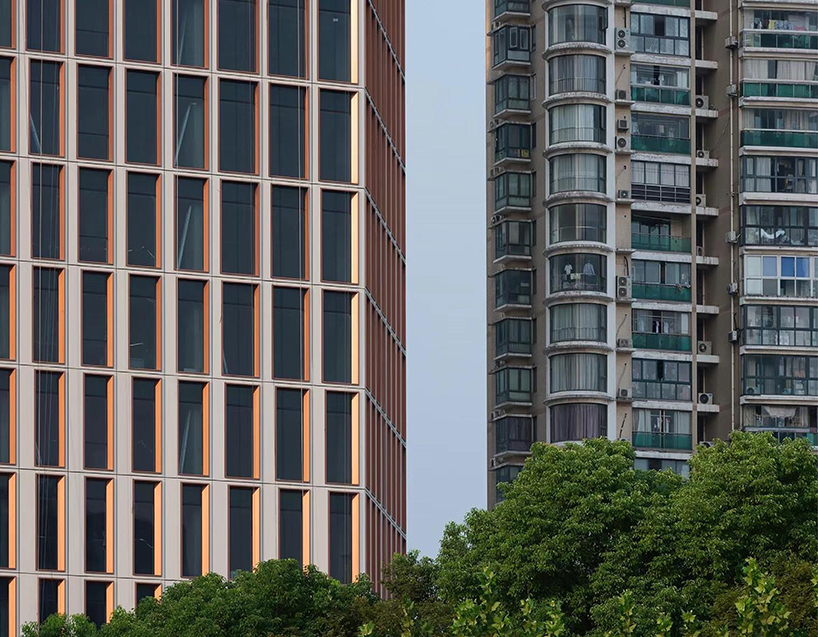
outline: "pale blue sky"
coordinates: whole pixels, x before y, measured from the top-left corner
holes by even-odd
[[[484,8],[482,0],[407,0],[407,21],[408,249],[408,449],[409,547],[434,556],[446,522],[462,519],[465,512],[486,502],[486,360],[485,273],[485,59]]]

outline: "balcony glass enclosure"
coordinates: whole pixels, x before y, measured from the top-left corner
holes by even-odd
[[[559,94],[570,92],[606,93],[606,78],[605,57],[593,55],[566,55],[552,58],[548,61],[549,69],[549,95],[553,96]]]
[[[743,240],[745,245],[811,246],[818,246],[818,207],[794,206],[753,206],[742,206]]]
[[[551,45],[569,42],[587,42],[599,44],[605,44],[606,40],[607,18],[608,13],[606,8],[592,5],[578,4],[560,6],[549,10],[549,41]]]
[[[551,343],[557,343],[571,341],[582,341],[607,342],[607,307],[601,304],[587,303],[567,303],[550,307],[550,337]]]
[[[690,94],[689,69],[684,68],[655,65],[638,64],[634,63],[631,67],[631,96],[634,101],[650,102],[686,106],[690,106]]]
[[[567,154],[554,157],[549,161],[550,173],[550,194],[575,191],[588,191],[602,193],[606,193],[606,157],[593,154]]]
[[[607,239],[606,227],[607,223],[607,207],[597,204],[578,203],[559,205],[549,208],[549,241],[551,245],[563,242],[582,241],[606,243]]]
[[[549,139],[551,144],[555,144],[580,141],[587,142],[606,143],[606,108],[600,105],[582,104],[567,104],[552,108],[549,112]]]
[[[607,261],[606,257],[598,254],[563,254],[549,258],[550,276],[550,293],[554,293],[570,291],[580,291],[605,293],[607,289],[606,273]]]

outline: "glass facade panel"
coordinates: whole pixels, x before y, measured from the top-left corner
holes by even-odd
[[[110,102],[110,70],[105,67],[78,66],[78,94],[77,98],[78,156],[91,159],[110,160],[109,142],[110,126],[109,118]]]

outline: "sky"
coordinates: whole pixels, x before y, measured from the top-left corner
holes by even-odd
[[[486,247],[485,176],[485,29],[483,0],[406,0],[407,37],[407,211],[408,500],[408,545],[426,555],[436,556],[443,531],[448,521],[461,521],[468,509],[486,506],[486,370],[485,251]]]

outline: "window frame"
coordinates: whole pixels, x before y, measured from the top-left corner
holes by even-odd
[[[358,392],[334,391],[328,390],[325,394],[324,420],[325,424],[325,442],[324,465],[325,478],[329,475],[330,454],[327,448],[329,437],[329,406],[328,395],[333,394],[349,397],[351,413],[350,430],[350,480],[341,482],[327,480],[327,485],[348,486],[358,486],[360,481],[359,465],[360,461],[360,437],[359,396]]]
[[[260,190],[263,185],[253,181],[233,180],[223,180],[219,183],[221,195],[219,202],[219,220],[220,234],[219,257],[219,271],[222,275],[248,277],[256,277],[260,276],[261,253],[260,244],[261,228],[260,211],[262,203],[260,199]],[[224,210],[224,189],[223,185],[225,182],[245,186],[253,187],[253,244],[254,256],[253,270],[251,274],[230,272],[224,269],[224,221],[225,217]],[[272,206],[270,214],[272,215]]]
[[[163,460],[162,431],[163,427],[162,412],[162,377],[132,375],[130,385],[130,411],[129,415],[130,425],[130,445],[131,449],[130,468],[131,473],[141,476],[152,476],[162,472]],[[138,382],[148,382],[153,383],[154,397],[154,466],[153,470],[135,469],[134,439],[135,435],[134,426],[134,385]]]
[[[172,91],[172,102],[171,106],[172,112],[173,152],[172,164],[174,169],[207,172],[210,166],[210,151],[211,147],[210,136],[211,113],[210,94],[210,76],[188,73],[174,72],[171,79]],[[196,79],[204,82],[202,94],[203,110],[203,166],[195,166],[179,165],[178,160],[178,150],[180,143],[178,136],[178,118],[180,110],[178,104],[178,87],[180,78]],[[184,70],[192,67],[179,67]],[[157,101],[161,103],[161,98]]]
[[[7,487],[8,491],[8,525],[7,534],[8,538],[7,555],[7,564],[1,568],[5,569],[12,570],[17,568],[17,547],[18,543],[17,532],[17,525],[18,517],[17,513],[18,495],[18,474],[13,472],[1,474],[8,477]],[[13,635],[15,631],[11,631],[8,635]]]
[[[225,373],[223,360],[221,370],[223,376],[231,378],[258,378],[260,373],[260,358],[259,354],[260,334],[260,318],[259,314],[260,306],[260,287],[258,283],[250,282],[249,283],[227,280],[222,281],[222,292],[220,313],[221,319],[221,337],[222,357],[224,360],[224,346],[225,322],[223,318],[224,314],[224,285],[234,285],[251,286],[253,293],[253,319],[254,323],[253,330],[253,371],[252,375],[229,373]]]
[[[127,171],[125,175],[125,221],[126,265],[129,269],[134,268],[154,270],[162,269],[163,233],[163,204],[163,181],[162,173],[139,171]],[[154,265],[147,265],[130,263],[127,256],[129,243],[129,221],[130,207],[128,201],[130,193],[128,181],[130,174],[153,177],[155,186],[154,191],[154,216],[155,238]]]
[[[30,183],[32,196],[30,200],[30,220],[31,232],[30,236],[31,242],[30,258],[34,260],[53,264],[57,264],[65,261],[65,256],[66,211],[65,206],[66,194],[66,171],[68,167],[66,164],[52,164],[33,161],[30,166],[31,170],[31,176]],[[40,166],[40,182],[42,188],[42,168],[57,169],[59,174],[57,182],[59,200],[58,204],[59,232],[57,239],[59,253],[57,257],[34,256],[35,231],[34,216],[34,201],[33,192],[35,187],[33,175],[35,166]],[[42,199],[39,205],[42,209]],[[42,215],[40,221],[42,229]]]
[[[170,4],[171,17],[169,26],[171,51],[170,56],[170,66],[181,69],[199,69],[204,70],[209,68],[210,54],[211,19],[210,0],[202,0],[203,10],[203,60],[204,64],[199,66],[193,65],[182,64],[176,60],[178,54],[174,50],[174,45],[178,36],[178,32],[175,28],[173,10],[174,3],[180,0],[172,0]]]
[[[65,509],[66,501],[66,476],[52,473],[37,473],[35,483],[36,501],[35,518],[37,529],[41,529],[39,508],[41,484],[43,479],[56,479],[57,519],[57,572],[66,572],[66,548],[65,544],[66,534],[66,513]],[[39,537],[35,547],[35,562],[37,572],[50,572],[39,568],[40,560]]]
[[[260,413],[261,386],[242,383],[225,382],[224,387],[224,414],[223,418],[224,452],[224,477],[231,481],[258,481],[261,475],[260,452],[260,434],[261,430]],[[228,440],[229,436],[228,409],[228,391],[231,386],[249,388],[252,392],[252,422],[253,434],[252,467],[250,476],[238,476],[228,473]]]
[[[183,477],[193,479],[210,477],[210,382],[179,380],[177,383],[177,393],[176,391],[177,405],[176,413],[177,417],[177,474]],[[181,447],[179,440],[181,436],[181,420],[180,416],[181,402],[181,392],[178,387],[183,384],[200,385],[202,389],[202,473],[189,473],[182,470],[179,454]]]
[[[18,427],[17,416],[17,400],[18,396],[17,387],[17,375],[18,373],[16,368],[2,368],[2,372],[8,372],[9,386],[9,462],[0,463],[0,467],[14,467],[17,463],[17,431]]]
[[[162,330],[163,308],[162,298],[163,292],[163,277],[157,275],[134,272],[129,274],[127,286],[128,292],[128,341],[129,345],[128,364],[128,369],[137,373],[152,372],[161,372],[163,360],[163,337]],[[131,283],[134,276],[153,280],[155,284],[155,367],[151,368],[133,367],[131,363],[131,355],[130,351],[131,337],[131,302],[132,298],[131,289]]]
[[[0,267],[8,268],[9,274],[9,313],[8,322],[9,326],[8,343],[9,354],[8,358],[2,358],[0,361],[15,361],[17,358],[17,301],[18,292],[17,285],[17,269],[16,265],[5,263],[0,263]]]
[[[112,0],[105,0],[108,7],[108,40],[107,55],[103,56],[93,55],[85,53],[79,53],[77,50],[77,43],[79,39],[77,29],[78,22],[77,15],[77,4],[80,0],[75,0],[74,5],[74,14],[73,18],[74,24],[74,54],[78,57],[99,60],[109,60],[113,58],[114,50],[114,9]]]
[[[17,17],[18,19],[17,10],[17,4],[14,0],[10,0],[10,12],[9,19],[10,17],[9,44],[7,45],[0,45],[0,50],[12,50],[17,48]]]
[[[66,353],[65,332],[66,305],[65,300],[66,272],[64,268],[47,267],[35,265],[32,269],[32,315],[31,328],[32,332],[31,345],[31,361],[36,363],[64,365]],[[58,305],[56,312],[58,317],[57,334],[57,361],[50,361],[38,358],[36,354],[36,334],[37,324],[36,320],[37,306],[35,299],[35,288],[37,276],[37,272],[42,270],[57,271],[57,283]]]
[[[114,394],[115,388],[114,377],[110,375],[98,374],[83,374],[82,378],[83,384],[82,408],[83,426],[83,470],[88,471],[113,471],[114,467],[114,449],[115,445],[114,428],[115,415],[114,406]],[[99,378],[104,378],[106,381],[106,428],[107,432],[106,449],[106,465],[104,468],[94,467],[95,468],[88,467],[86,456],[86,393],[87,379],[89,376]]]
[[[137,577],[162,577],[162,559],[163,555],[162,544],[163,532],[162,503],[162,482],[153,480],[135,479],[131,481],[131,494],[132,510],[135,509],[136,499],[136,487],[137,483],[153,485],[153,528],[154,542],[153,546],[154,556],[154,565],[152,573],[142,573],[136,571],[136,528],[137,520],[135,512],[132,517],[132,569],[133,575]]]
[[[83,529],[84,533],[83,542],[83,573],[110,574],[114,572],[114,546],[115,542],[114,525],[114,479],[106,477],[96,477],[88,475],[84,478],[83,503]],[[105,482],[106,524],[105,532],[106,536],[106,566],[104,571],[93,571],[88,569],[88,560],[87,547],[88,543],[87,512],[87,505],[88,501],[87,490],[89,481]]]
[[[163,100],[161,74],[153,69],[127,68],[124,73],[124,101],[123,105],[124,139],[123,143],[124,155],[124,163],[129,166],[154,167],[155,169],[162,166],[162,148],[163,127],[162,110]],[[128,74],[133,72],[153,75],[155,78],[155,98],[156,106],[155,110],[156,124],[156,153],[155,162],[149,163],[128,160]]]
[[[28,2],[32,1],[28,0],[25,7],[25,23],[26,35],[24,48],[26,52],[32,51],[36,54],[57,55],[61,55],[65,54],[65,42],[66,40],[65,33],[67,25],[66,21],[65,0],[58,0],[60,7],[60,35],[59,33],[60,44],[58,50],[52,51],[40,48],[36,49],[30,47],[28,41],[29,14],[28,7]],[[15,18],[17,17],[12,9],[12,17]],[[14,35],[14,31],[12,26],[12,40]],[[43,0],[38,0],[42,3]]]
[[[122,54],[124,62],[131,62],[139,64],[145,64],[162,65],[163,29],[163,4],[162,0],[155,0],[156,8],[156,55],[154,60],[141,60],[128,58],[125,52],[126,48],[125,43],[127,35],[126,22],[126,11],[124,3],[130,1],[128,0],[123,0],[121,23],[121,36]],[[147,2],[145,0],[130,0],[131,1]]]
[[[4,153],[14,154],[17,150],[17,117],[18,113],[17,102],[18,91],[17,82],[17,77],[18,57],[14,56],[0,55],[0,57],[9,60],[9,104],[10,108],[9,115],[10,120],[9,141],[9,148],[5,150],[0,150],[0,159]],[[14,53],[14,51],[0,48],[0,53]],[[14,14],[16,3],[12,0],[12,14]],[[13,35],[13,25],[12,26],[12,37]]]
[[[230,562],[232,525],[230,519],[232,509],[231,504],[231,494],[234,489],[248,490],[252,491],[252,499],[251,503],[252,511],[252,555],[253,569],[260,561],[260,525],[259,521],[260,511],[260,488],[257,486],[243,484],[239,485],[229,485],[227,489],[227,544],[228,562],[227,566],[229,579],[233,579]]]
[[[205,279],[182,277],[176,277],[176,306],[177,310],[176,321],[176,364],[177,374],[204,376],[209,375],[210,371],[210,361],[211,339],[210,318],[211,298],[210,289],[211,283],[210,279]],[[202,345],[203,367],[201,371],[179,369],[179,351],[180,345],[179,332],[181,328],[178,317],[180,283],[184,282],[201,283],[203,287],[202,305],[203,311],[203,341]]]
[[[310,209],[310,192],[308,188],[300,186],[278,186],[274,184],[271,187],[271,202],[270,206],[271,234],[274,238],[275,220],[275,188],[293,189],[298,193],[299,199],[300,227],[303,232],[303,245],[300,244],[302,277],[288,277],[275,274],[275,239],[271,239],[270,260],[271,275],[273,279],[281,279],[287,281],[308,281],[311,277],[311,269],[310,264],[311,256]]]
[[[199,482],[182,482],[178,485],[180,490],[179,503],[179,528],[180,532],[179,543],[179,570],[180,578],[184,580],[192,579],[210,573],[210,485]],[[202,551],[201,560],[201,575],[192,575],[183,573],[184,545],[184,491],[187,486],[200,489],[201,505],[201,547]]]
[[[76,197],[77,215],[77,237],[76,241],[77,257],[77,261],[81,264],[104,265],[112,265],[114,260],[114,252],[115,248],[114,237],[114,210],[115,202],[113,193],[114,191],[114,171],[106,167],[100,167],[80,166],[77,175],[77,193]],[[79,229],[81,224],[82,210],[80,194],[82,190],[79,184],[79,174],[85,170],[107,173],[107,225],[106,229],[107,239],[107,258],[104,262],[100,261],[90,261],[83,259],[83,254],[81,248],[81,233]],[[127,190],[126,192],[126,208],[127,206]],[[127,219],[126,221],[126,232],[127,230]]]
[[[219,78],[217,99],[219,116],[215,123],[218,128],[219,133],[218,146],[218,172],[233,176],[248,175],[258,176],[260,167],[259,142],[259,82],[251,79],[235,78],[226,76]],[[253,86],[253,102],[254,106],[253,129],[253,138],[254,142],[253,161],[254,163],[252,172],[244,172],[232,170],[228,170],[222,167],[222,106],[222,85],[225,81],[234,83],[249,84]]]
[[[81,300],[80,321],[80,358],[82,366],[98,369],[109,369],[113,367],[114,361],[114,342],[115,338],[114,323],[114,299],[113,280],[114,276],[111,272],[99,270],[83,269],[80,273],[80,296]],[[84,302],[85,282],[85,274],[94,275],[102,275],[106,276],[106,303],[105,307],[107,332],[106,333],[106,363],[102,365],[94,364],[85,362],[84,353],[84,326],[85,306]]]
[[[56,65],[60,68],[57,75],[59,92],[58,117],[57,130],[59,138],[58,154],[36,152],[31,146],[31,129],[29,125],[28,146],[28,151],[32,158],[41,158],[33,163],[47,163],[49,158],[65,158],[66,108],[66,101],[65,62],[53,59],[30,58],[28,66],[28,110],[31,117],[32,99],[33,93],[32,82],[35,75],[31,68],[36,64],[43,64]],[[42,131],[42,122],[40,122],[40,134]]]
[[[253,7],[253,11],[255,26],[253,35],[254,41],[253,64],[253,69],[249,70],[222,68],[220,64],[218,51],[220,39],[221,17],[221,0],[216,0],[216,27],[215,31],[216,47],[216,55],[215,66],[217,71],[225,73],[235,73],[245,75],[258,75],[260,70],[260,59],[259,50],[261,45],[262,15],[259,0],[251,0]]]
[[[189,177],[178,173],[173,180],[173,224],[174,246],[174,270],[184,275],[191,274],[208,274],[210,267],[210,182],[208,178]],[[179,260],[179,185],[180,179],[195,182],[201,182],[202,189],[202,269],[189,269],[180,267]]]

